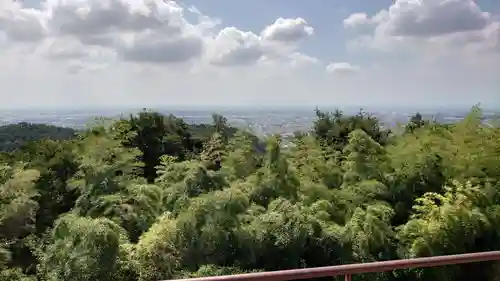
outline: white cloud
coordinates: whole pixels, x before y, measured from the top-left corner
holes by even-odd
[[[344,27],[349,28],[356,28],[368,26],[372,25],[374,23],[373,19],[369,17],[366,13],[353,13],[347,18],[343,20]]]
[[[73,38],[49,38],[39,45],[37,49],[38,53],[43,56],[47,58],[58,60],[79,59],[90,56],[94,52],[92,47],[85,46],[78,41]]]
[[[357,73],[360,69],[358,66],[354,66],[349,63],[345,62],[337,62],[335,63],[331,63],[326,66],[326,72],[331,73],[344,75],[349,74]]]
[[[10,40],[24,42],[35,42],[43,39],[46,35],[45,16],[41,11],[33,9],[23,9],[20,4],[9,1],[2,1],[0,5],[0,30],[4,30],[6,37]]]
[[[313,28],[302,18],[279,18],[270,25],[262,25],[262,31],[257,33],[241,30],[236,27],[218,27],[222,21],[202,14],[195,6],[187,8],[173,1],[153,0],[48,0],[37,9],[23,7],[21,2],[0,1],[0,35],[4,35],[4,49],[0,51],[0,84],[9,86],[8,92],[18,93],[8,100],[12,107],[30,101],[33,105],[58,104],[111,104],[116,103],[135,104],[160,99],[166,90],[184,94],[175,96],[173,103],[187,103],[198,100],[189,97],[210,90],[216,101],[242,102],[245,98],[232,96],[243,84],[248,91],[258,83],[274,89],[277,79],[283,79],[291,72],[319,64],[319,60],[298,51],[299,43],[313,35]],[[31,81],[20,85],[14,81],[26,81]],[[36,96],[40,90],[46,97]]]
[[[204,14],[196,8],[170,1],[156,0],[47,0],[36,10],[5,0],[0,0],[0,83],[5,106],[46,105],[130,105],[135,106],[236,104],[241,105],[283,104],[312,105],[335,103],[418,103],[430,98],[437,102],[439,94],[443,102],[463,100],[467,104],[486,99],[493,100],[494,90],[500,88],[495,72],[500,64],[494,56],[500,53],[500,24],[495,16],[481,11],[472,2],[464,0],[396,0],[392,6],[373,15],[361,12],[344,19],[343,25],[361,35],[358,44],[391,51],[381,57],[371,50],[364,49],[359,57],[342,54],[343,39],[330,25],[316,26],[297,15],[291,18],[274,17],[270,22],[260,22],[257,16],[246,28],[225,23],[222,8],[219,19]],[[399,57],[409,51],[414,59],[407,64]],[[470,55],[457,58],[453,50]],[[434,60],[422,59],[422,55],[431,56]],[[342,23],[343,18],[336,18],[335,23]],[[336,62],[327,64],[332,56]]]
[[[117,50],[118,54],[125,60],[131,61],[155,63],[179,63],[186,62],[192,59],[199,57],[203,54],[204,46],[203,40],[199,37],[190,35],[180,36],[173,36],[173,38],[159,38],[157,34],[152,32],[138,35],[130,43],[125,46],[121,47]]]
[[[491,19],[489,13],[482,12],[475,2],[471,0],[429,0],[423,1],[397,0],[389,9],[382,22],[385,26],[385,31],[392,36],[419,37],[432,37],[464,32],[481,30],[487,26]]]
[[[314,34],[314,29],[310,26],[307,23],[303,18],[289,19],[282,18],[278,18],[273,24],[266,27],[261,33],[263,40],[267,40],[283,42],[296,42],[310,36]]]
[[[224,66],[237,65],[244,65],[253,64],[260,60],[264,54],[264,50],[261,44],[260,37],[251,32],[244,32],[234,27],[227,27],[222,30],[219,33],[213,40],[213,52],[210,57],[210,61],[212,64]]]
[[[1,5],[0,22],[0,30],[3,30],[10,41],[26,41],[35,42],[42,41],[41,46],[45,45],[45,58],[68,59],[83,58],[91,53],[98,47],[114,52],[116,58],[129,62],[160,64],[183,63],[196,61],[200,63],[205,62],[219,66],[251,65],[263,60],[292,57],[299,41],[313,34],[313,28],[302,18],[291,19],[279,18],[272,24],[264,28],[260,35],[242,31],[234,27],[226,27],[214,33],[214,29],[220,22],[204,15],[194,7],[186,9],[173,1],[149,0],[48,0],[40,10],[24,8],[18,3],[8,2]],[[186,13],[192,13],[198,17],[198,22],[190,23],[186,18]]]
[[[443,48],[447,48],[445,52],[454,52],[473,48],[480,51],[482,45],[491,50],[498,49],[497,31],[498,23],[490,13],[482,11],[475,1],[471,0],[396,0],[388,9],[384,9],[372,16],[362,13],[354,13],[344,20],[344,27],[361,32],[362,36],[356,40],[354,45],[361,46],[367,46],[378,49],[391,51],[404,49],[408,50],[427,51],[434,47],[443,54]]]
[[[293,51],[296,49],[299,42],[313,34],[313,29],[303,18],[290,19],[278,18],[273,24],[269,25],[258,35],[252,32],[244,32],[234,27],[227,27],[220,31],[220,32],[214,40],[215,50],[210,63],[221,66],[240,65],[249,65],[264,61],[287,58],[292,60],[297,57]]]

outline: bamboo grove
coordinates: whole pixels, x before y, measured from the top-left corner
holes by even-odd
[[[214,124],[203,125],[206,137],[195,136],[183,119],[147,111],[104,125],[95,126],[68,140],[42,140],[26,142],[19,148],[2,154],[0,177],[0,281],[153,281],[178,278],[309,267],[493,250],[500,250],[500,128],[481,123],[481,110],[475,106],[463,121],[449,125],[424,120],[417,114],[397,133],[385,130],[376,118],[362,112],[354,116],[347,116],[338,111],[330,113],[316,111],[317,118],[310,132],[297,134],[286,142],[278,136],[259,139],[247,132],[230,127],[223,116],[214,115]],[[417,269],[353,276],[353,280],[404,280],[425,281],[500,280],[500,265],[493,262],[422,270]]]

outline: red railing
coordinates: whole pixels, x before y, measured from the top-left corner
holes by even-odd
[[[345,276],[345,281],[350,281],[352,275],[366,273],[386,272],[398,269],[417,268],[421,268],[450,265],[455,265],[469,263],[492,261],[496,261],[500,260],[500,251],[487,252],[431,257],[398,260],[344,265],[299,269],[253,273],[199,278],[181,279],[175,281],[262,281],[281,281],[305,279],[325,277]]]

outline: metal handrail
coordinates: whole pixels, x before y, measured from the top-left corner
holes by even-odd
[[[365,263],[309,268],[264,272],[241,274],[221,276],[182,279],[172,280],[173,281],[261,281],[283,281],[304,279],[341,276],[344,275],[346,281],[351,280],[351,276],[357,274],[383,272],[399,269],[414,268],[421,268],[469,263],[492,261],[500,260],[500,251],[485,252],[453,255],[407,259]]]

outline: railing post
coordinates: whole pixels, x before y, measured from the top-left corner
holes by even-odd
[[[351,281],[351,279],[352,275],[348,274],[346,274],[345,277],[345,281]]]

